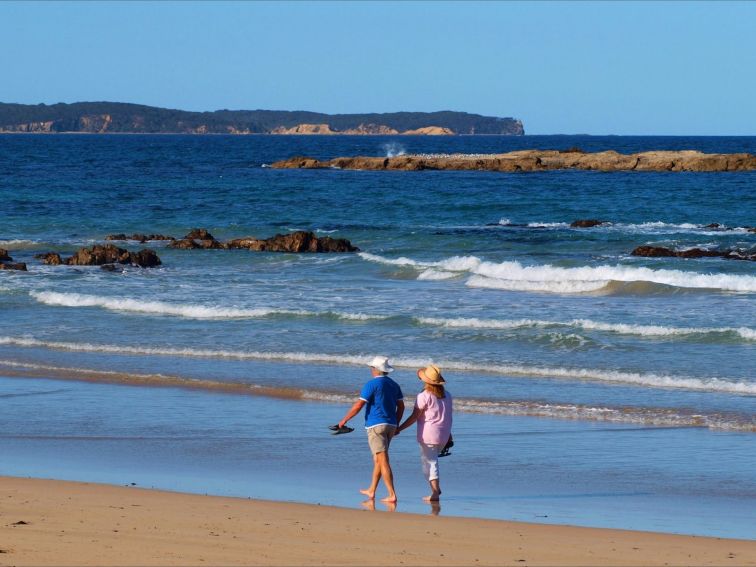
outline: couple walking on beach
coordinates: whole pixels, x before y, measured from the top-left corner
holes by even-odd
[[[379,483],[382,478],[389,494],[382,502],[395,503],[397,499],[389,456],[389,447],[394,436],[417,422],[417,439],[420,449],[423,471],[430,485],[431,494],[423,499],[430,502],[438,501],[441,493],[439,477],[438,458],[451,438],[452,418],[452,397],[444,388],[445,381],[438,366],[430,365],[417,371],[417,376],[424,384],[423,391],[417,396],[411,414],[401,423],[405,408],[401,387],[388,374],[394,370],[386,356],[376,356],[370,363],[372,378],[362,388],[360,396],[338,425],[338,430],[343,430],[349,421],[365,407],[365,424],[369,446],[373,455],[374,466],[370,487],[359,491],[373,501]]]

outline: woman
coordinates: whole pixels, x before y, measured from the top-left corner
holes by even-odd
[[[452,397],[444,388],[445,381],[438,366],[431,365],[425,368],[419,369],[417,373],[419,379],[424,382],[424,389],[416,398],[413,413],[398,427],[397,434],[417,422],[417,440],[420,446],[421,458],[424,473],[428,479],[431,489],[431,494],[423,499],[430,502],[438,501],[441,493],[439,481],[438,462],[439,454],[450,439],[452,424]]]

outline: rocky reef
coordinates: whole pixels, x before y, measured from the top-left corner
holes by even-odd
[[[756,253],[747,252],[736,249],[718,250],[720,249],[704,249],[695,247],[681,250],[675,250],[665,247],[645,245],[635,248],[630,254],[634,256],[651,257],[703,258],[718,257],[727,259],[756,261]]]
[[[191,250],[196,249],[244,249],[255,251],[298,253],[342,253],[359,251],[348,239],[336,239],[328,236],[318,237],[315,233],[308,231],[298,231],[287,234],[278,234],[266,239],[247,237],[232,239],[225,242],[218,241],[206,228],[195,228],[181,238],[157,234],[146,235],[139,233],[128,236],[123,233],[108,235],[105,240],[131,240],[142,242],[153,240],[169,241],[168,248]]]
[[[162,262],[154,251],[150,249],[143,249],[136,252],[129,251],[110,244],[81,248],[69,258],[63,259],[58,253],[52,252],[38,254],[34,257],[41,260],[45,265],[97,266],[113,265],[115,264],[130,265],[143,268],[158,267]]]
[[[306,157],[294,157],[273,163],[270,167],[278,169],[309,169],[328,168],[358,170],[391,170],[410,171],[433,170],[471,170],[509,172],[526,172],[571,169],[590,170],[609,172],[616,171],[699,172],[756,171],[756,155],[744,153],[724,154],[707,154],[694,150],[676,151],[654,151],[631,154],[621,154],[615,151],[586,153],[576,147],[566,151],[548,150],[525,150],[499,154],[411,154],[394,157],[341,157],[323,161]]]

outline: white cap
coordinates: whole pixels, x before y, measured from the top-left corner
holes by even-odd
[[[395,369],[389,364],[389,358],[385,356],[375,356],[369,364],[369,366],[381,372],[388,373]]]

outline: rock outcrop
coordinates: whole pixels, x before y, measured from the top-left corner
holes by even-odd
[[[11,270],[24,271],[28,271],[27,268],[26,263],[20,263],[0,262],[0,270]]]
[[[64,262],[69,265],[86,266],[112,264],[129,264],[135,266],[147,268],[161,265],[161,261],[155,252],[149,249],[144,249],[137,252],[132,252],[110,244],[106,245],[95,245],[89,248],[82,248]]]
[[[314,233],[305,231],[298,231],[290,234],[278,234],[267,239],[244,238],[232,240],[226,243],[226,248],[241,248],[256,251],[302,253],[326,253],[333,252],[337,253],[354,252],[360,249],[353,246],[349,240],[343,239],[336,239],[329,237],[317,237]]]
[[[43,264],[52,265],[60,265],[64,263],[63,259],[61,258],[60,254],[53,252],[37,254],[34,257],[42,260]]]
[[[168,246],[172,248],[183,249],[220,249],[224,248],[224,245],[216,240],[211,233],[205,229],[198,228],[191,230],[191,231],[181,239],[172,241]]]
[[[0,247],[0,261],[12,261],[12,257],[9,255],[7,250],[5,249],[1,249]]]
[[[680,250],[674,250],[664,247],[644,245],[636,248],[630,254],[634,256],[651,257],[674,257],[690,259],[693,258],[702,258],[719,257],[727,259],[756,261],[756,253],[743,252],[736,249],[723,250],[695,248]]]
[[[270,167],[278,169],[301,168],[305,169],[330,168],[361,170],[402,170],[406,171],[435,170],[474,170],[508,172],[521,172],[572,169],[603,171],[665,171],[676,172],[680,171],[703,172],[756,171],[756,155],[744,153],[728,154],[706,154],[696,151],[655,151],[632,154],[623,154],[613,151],[586,153],[574,147],[575,151],[539,150],[524,150],[501,154],[410,154],[393,157],[342,157],[322,161],[312,158],[299,156],[276,162]]]

